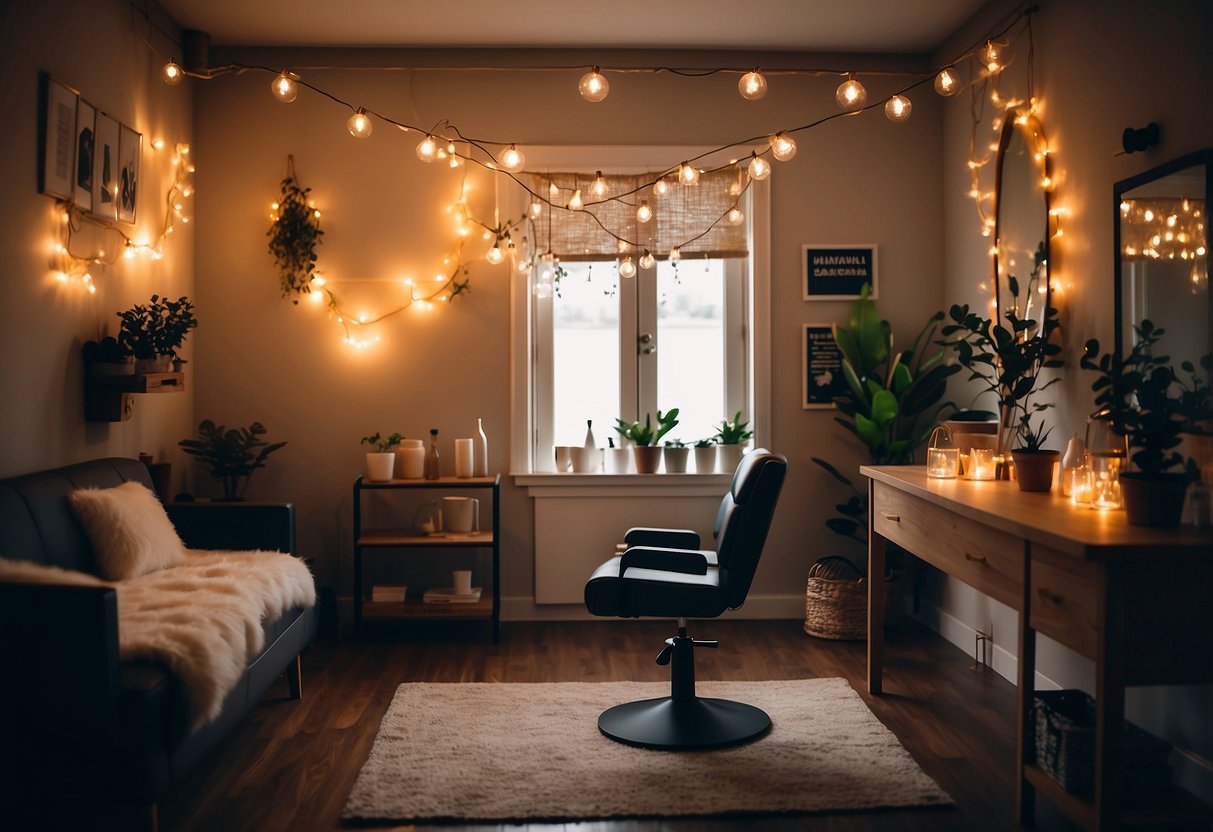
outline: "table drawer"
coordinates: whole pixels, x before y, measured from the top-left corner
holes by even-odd
[[[875,482],[874,487],[873,523],[876,533],[906,549],[916,556],[980,591],[1015,609],[1020,609],[1022,601],[1024,544],[1021,539],[961,516],[922,499]]]
[[[1099,589],[1101,585],[1099,564],[1061,553],[1044,546],[1034,545],[1032,549],[1030,608],[1030,625],[1039,632],[1092,659],[1096,656],[1099,642]]]

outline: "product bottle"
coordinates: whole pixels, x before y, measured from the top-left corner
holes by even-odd
[[[587,432],[584,444],[584,447],[588,449],[596,449],[596,441],[592,429],[592,420],[587,420]]]
[[[430,442],[425,459],[424,474],[424,478],[428,480],[438,480],[441,476],[441,469],[438,448],[438,429],[430,429]]]
[[[474,463],[474,475],[478,477],[488,476],[488,470],[487,461],[488,457],[487,438],[483,427],[482,418],[477,418],[477,436],[473,438],[475,442]]]

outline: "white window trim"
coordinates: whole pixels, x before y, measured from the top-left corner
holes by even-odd
[[[750,345],[748,376],[752,380],[748,410],[754,435],[754,447],[769,446],[771,434],[770,345],[770,209],[769,180],[751,182],[750,216],[752,241],[749,262],[751,302],[747,304]],[[532,398],[535,344],[530,323],[536,308],[528,274],[510,269],[511,331],[510,387],[511,391],[511,472],[515,477],[549,476],[535,473],[532,436],[528,436],[536,406]],[[712,148],[675,146],[527,146],[527,171],[594,169],[609,169],[615,173],[639,173],[667,163],[671,168],[683,160],[697,157]],[[523,217],[529,206],[529,195],[520,187],[511,188],[502,204],[504,217]],[[675,487],[682,477],[665,475],[646,475],[635,487]],[[629,475],[592,474],[572,477],[584,486],[586,477],[633,477]],[[707,158],[699,163],[707,167],[724,163],[723,153],[721,158]]]

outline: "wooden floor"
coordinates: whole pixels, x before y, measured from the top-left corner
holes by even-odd
[[[163,830],[329,830],[341,828],[340,813],[398,683],[409,681],[437,682],[658,681],[668,678],[668,669],[654,664],[654,656],[673,628],[666,622],[608,621],[601,622],[505,624],[499,646],[489,645],[480,633],[412,633],[391,642],[320,641],[303,655],[303,701],[288,701],[284,680],[217,751],[161,803],[160,822]],[[440,829],[581,830],[588,832],[639,832],[709,830],[990,830],[1013,829],[1013,686],[992,672],[971,670],[972,659],[934,634],[910,625],[889,631],[884,696],[873,698],[865,693],[865,654],[862,642],[827,642],[805,636],[795,621],[693,621],[692,636],[721,640],[721,649],[696,656],[700,679],[765,680],[838,676],[846,678],[923,767],[956,801],[955,808],[886,811],[733,819],[637,820],[546,825],[444,826]],[[1040,799],[1037,825],[1045,830],[1071,828]],[[519,772],[519,788],[526,788],[525,772]]]

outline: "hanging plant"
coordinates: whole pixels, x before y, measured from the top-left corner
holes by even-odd
[[[309,294],[317,259],[316,250],[324,233],[320,228],[319,213],[309,202],[310,188],[301,188],[295,174],[293,157],[288,155],[288,175],[281,183],[281,196],[276,206],[272,224],[267,234],[270,238],[269,248],[279,272],[283,297],[292,297],[292,303],[298,304],[298,295]]]

